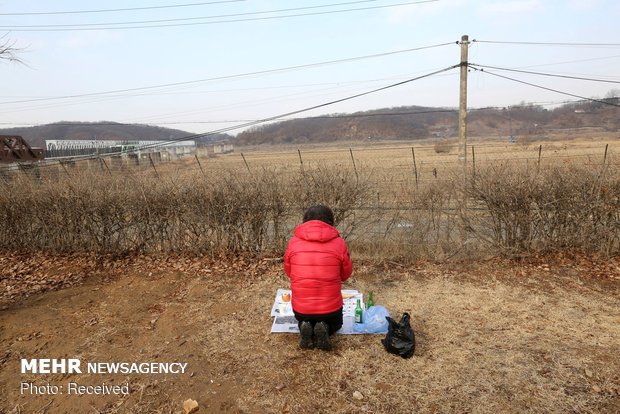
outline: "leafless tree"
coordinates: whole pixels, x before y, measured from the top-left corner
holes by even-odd
[[[17,53],[23,49],[15,47],[16,42],[6,39],[6,34],[0,37],[0,60],[4,60],[12,62],[24,63],[23,62]]]

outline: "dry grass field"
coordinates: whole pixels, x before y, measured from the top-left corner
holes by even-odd
[[[188,158],[178,163],[172,163],[164,168],[175,177],[197,172],[227,175],[233,170],[254,173],[266,169],[275,169],[280,175],[320,166],[329,166],[347,169],[368,179],[374,194],[371,204],[375,201],[374,196],[387,200],[397,199],[401,194],[415,188],[440,185],[462,179],[462,168],[458,158],[458,138],[417,141],[411,144],[400,141],[389,142],[309,144],[289,146],[238,147],[234,153],[208,158],[201,158],[199,166],[194,158]],[[620,136],[616,133],[602,132],[596,131],[570,133],[563,130],[559,136],[551,136],[544,140],[528,139],[510,143],[505,139],[498,139],[491,137],[473,137],[468,142],[467,167],[470,175],[489,166],[512,166],[530,170],[543,169],[552,166],[572,164],[594,168],[603,166],[604,162],[608,164],[617,165],[620,151]]]
[[[234,153],[212,158],[201,163],[203,167],[219,169],[225,168],[246,169],[245,163],[239,153],[243,153],[250,169],[257,169],[275,166],[282,170],[289,168],[300,169],[300,157],[306,167],[318,164],[333,164],[352,167],[351,150],[358,167],[368,167],[372,172],[390,169],[394,177],[401,175],[414,181],[413,147],[419,178],[423,180],[434,178],[448,178],[440,173],[451,170],[458,165],[458,138],[449,139],[416,141],[412,143],[397,141],[392,142],[307,144],[299,146],[256,147],[238,148]],[[503,139],[473,137],[468,142],[468,160],[469,168],[473,168],[474,158],[477,167],[492,163],[506,162],[537,165],[541,145],[541,166],[553,162],[602,163],[606,145],[609,145],[607,161],[616,160],[620,149],[620,136],[616,133],[604,133],[596,132],[575,137],[563,131],[562,136],[543,140],[530,139],[512,144]],[[446,143],[449,152],[436,151],[437,142]],[[194,160],[189,159],[184,163],[198,168]],[[437,169],[438,177],[433,177],[433,169]]]
[[[501,260],[483,262],[378,266],[355,259],[355,274],[345,287],[374,292],[376,299],[396,316],[410,311],[418,343],[414,357],[404,360],[383,350],[380,335],[336,336],[334,352],[298,349],[296,335],[270,334],[269,310],[277,287],[288,286],[279,261],[251,258],[209,259],[205,257],[155,256],[96,260],[93,255],[51,256],[3,255],[0,259],[3,269],[10,269],[17,286],[10,301],[4,293],[0,325],[0,411],[10,413],[181,413],[184,399],[197,399],[203,413],[354,413],[363,412],[376,413],[616,413],[620,408],[620,263],[615,260],[596,261],[582,256],[559,256],[520,262]],[[83,361],[188,362],[188,373],[175,375],[19,374],[19,359],[23,357],[77,357]],[[129,383],[130,394],[126,396],[20,395],[20,381],[63,385],[73,380],[84,385]],[[74,285],[58,291],[23,296],[29,292],[55,287],[69,274]],[[352,395],[357,391],[363,396],[358,400]]]
[[[477,167],[495,166],[497,176],[513,167],[528,170],[576,166],[579,175],[569,177],[581,195],[597,194],[597,201],[612,193],[603,210],[586,210],[581,221],[592,220],[592,227],[581,227],[563,215],[560,230],[545,234],[547,224],[562,214],[557,211],[528,235],[518,213],[507,219],[516,222],[515,232],[505,228],[482,250],[454,249],[452,200],[437,199],[438,207],[410,204],[424,213],[380,218],[397,230],[381,238],[370,231],[379,221],[360,222],[357,232],[369,232],[372,243],[351,237],[354,274],[344,287],[374,292],[376,303],[386,306],[394,317],[409,311],[418,344],[413,358],[405,360],[384,351],[378,335],[336,336],[334,352],[298,349],[295,335],[270,334],[270,308],[276,289],[289,286],[281,264],[281,244],[263,242],[262,226],[203,223],[210,236],[203,239],[199,229],[189,243],[187,226],[167,219],[173,213],[183,221],[202,211],[175,204],[167,210],[165,201],[191,200],[198,187],[214,200],[228,200],[226,192],[209,192],[206,186],[227,181],[249,201],[282,177],[328,165],[337,166],[343,189],[358,181],[367,183],[372,196],[363,207],[353,201],[350,208],[364,210],[373,203],[392,214],[390,206],[413,199],[405,193],[416,185],[411,147],[402,143],[278,148],[240,148],[233,154],[175,161],[122,172],[124,180],[109,176],[101,194],[87,172],[68,169],[71,186],[50,190],[28,182],[5,199],[20,204],[30,220],[11,215],[16,223],[31,223],[39,218],[29,203],[56,209],[48,226],[22,232],[23,247],[0,251],[0,413],[183,413],[183,400],[196,399],[204,413],[619,413],[620,405],[620,263],[616,251],[618,228],[608,228],[617,221],[616,197],[619,136],[594,136],[577,139],[512,144],[472,139]],[[189,370],[183,374],[20,374],[20,358],[43,358],[78,358],[86,362],[186,362]],[[432,191],[455,180],[456,148],[438,154],[432,142],[414,145],[419,190],[412,193],[415,200],[445,193]],[[128,384],[130,393],[123,396],[28,395],[20,393],[21,381],[38,384]],[[308,194],[293,191],[279,230],[284,241],[299,218],[295,199]],[[399,248],[386,249],[392,236],[416,232],[409,224],[427,225],[434,237],[403,238]],[[129,202],[146,220],[124,232],[115,221],[132,224],[133,210],[123,207]],[[133,237],[140,231],[159,242],[135,248]],[[610,238],[607,251],[581,232],[587,231]],[[243,186],[234,180],[257,176],[266,187]],[[72,234],[70,224],[85,222],[92,233]],[[219,228],[239,230],[238,238],[221,239]],[[83,211],[65,210],[77,201],[94,219],[88,222]],[[594,202],[588,198],[573,206],[577,213]],[[576,234],[574,244],[558,244],[558,239]],[[0,229],[2,243],[10,242],[9,230]],[[514,187],[523,192],[530,183],[517,181]],[[123,241],[132,249],[112,250]],[[65,224],[62,210],[75,217]],[[553,187],[559,194],[574,187]],[[270,248],[255,249],[257,240]],[[149,192],[150,184],[165,190]],[[357,223],[347,215],[343,224]],[[41,235],[54,236],[54,245]],[[235,246],[236,254],[221,247]],[[546,251],[537,246],[549,242]]]

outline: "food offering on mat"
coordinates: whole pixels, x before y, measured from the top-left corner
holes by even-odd
[[[291,294],[289,293],[283,293],[282,296],[282,301],[285,302],[290,302],[291,298]]]

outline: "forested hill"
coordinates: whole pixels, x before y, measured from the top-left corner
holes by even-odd
[[[0,129],[0,135],[19,135],[25,138],[30,145],[36,147],[43,147],[45,140],[59,139],[102,140],[127,140],[131,141],[148,140],[156,141],[182,139],[186,137],[193,140],[192,133],[180,130],[139,124],[126,124],[109,122],[84,123],[80,122],[60,122],[41,126]],[[232,139],[230,135],[220,134],[197,139],[201,142],[218,141]]]
[[[228,141],[240,145],[317,143],[339,141],[414,140],[429,138],[447,138],[458,136],[458,110],[454,108],[436,108],[410,106],[344,114],[339,114],[295,119],[258,126],[240,133],[235,138],[226,134],[217,134],[197,139],[199,144],[217,141]],[[551,132],[563,129],[596,128],[601,131],[620,131],[620,97],[604,98],[601,102],[585,101],[563,105],[552,109],[536,105],[519,105],[503,108],[476,109],[468,111],[468,135],[473,136],[505,137],[513,136],[517,139],[531,137],[543,138]],[[22,135],[31,146],[42,147],[45,139],[157,140],[194,139],[192,133],[181,130],[137,124],[125,124],[110,122],[84,123],[76,122],[60,122],[52,124],[32,127],[0,129],[0,135]]]
[[[248,145],[343,141],[351,140],[364,141],[399,139],[412,140],[428,138],[454,137],[458,135],[458,110],[454,108],[434,108],[411,106],[345,114],[336,114],[325,116],[290,120],[259,126],[241,133],[237,137],[236,143]],[[613,105],[597,102],[583,102],[567,104],[551,109],[536,105],[520,105],[498,109],[484,109],[470,110],[468,114],[468,134],[475,136],[493,136],[506,137],[512,135],[516,138],[531,136],[543,137],[551,130],[593,127],[608,131],[620,131],[620,108],[614,105],[620,105],[620,98],[609,98],[604,100]]]

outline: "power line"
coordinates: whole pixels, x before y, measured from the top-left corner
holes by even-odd
[[[175,91],[175,90],[156,92],[149,95],[172,95],[195,94],[220,93],[225,92],[238,92],[257,91],[279,89],[288,89],[321,86],[351,84],[384,81],[391,78],[375,78],[377,79],[369,79],[354,81],[328,82],[297,84],[262,86],[239,88],[216,89],[208,90],[195,90],[193,87],[191,90],[181,91]],[[57,97],[51,96],[15,95],[0,96],[0,98],[11,98],[15,99],[19,98],[24,99],[42,99],[40,98],[53,99]],[[145,96],[145,94],[138,93],[136,94],[110,95],[113,97],[122,97]],[[394,76],[390,79],[398,78]]]
[[[543,86],[524,81],[487,71],[482,68],[478,68],[473,66],[468,66],[472,69],[475,70],[515,82],[523,84],[545,90],[582,99],[583,100],[594,102],[616,107],[620,107],[620,105],[615,103],[582,96],[574,94]]]
[[[362,113],[313,116],[309,118],[278,118],[277,121],[288,121],[304,119],[341,119],[386,116],[397,116],[446,113],[447,114],[458,114],[458,108],[448,108],[444,107],[417,111],[404,111],[385,113],[374,113],[366,114]],[[220,124],[235,123],[256,122],[260,119],[224,119],[206,121],[202,120],[174,121],[152,121],[138,122],[129,120],[125,122],[84,122],[85,125],[91,124],[99,126],[112,125],[143,125],[148,126],[174,125],[197,124]],[[468,108],[469,113],[488,111],[498,111],[509,110],[517,108],[527,108],[532,105],[543,106],[566,105],[586,102],[587,100],[580,99],[580,100],[546,101],[537,101],[514,105],[506,106],[489,106],[473,108]],[[56,126],[73,126],[82,124],[77,121],[75,122],[31,123],[9,122],[0,122],[0,125],[14,126],[10,128],[21,128],[51,125]]]
[[[2,114],[31,111],[67,106],[89,104],[101,102],[128,97],[136,97],[169,94],[175,93],[174,90],[167,92],[164,89],[160,92],[140,92],[129,94],[110,95],[97,98],[79,98],[70,102],[42,104],[0,111],[0,114]],[[364,80],[298,85],[257,88],[253,88],[233,89],[233,92],[237,90],[242,91],[258,89],[281,88],[331,85],[344,86],[353,86],[359,84],[364,84],[401,79],[413,76],[415,74],[401,74],[403,75],[381,78]],[[203,112],[202,108],[201,110],[186,111],[147,116],[138,118],[139,121],[132,119],[121,120],[124,122],[145,122],[150,119],[162,117],[167,118],[171,116],[189,113]],[[270,98],[273,100],[278,100],[284,97],[294,96],[296,94],[280,96]],[[204,91],[205,93],[214,92],[226,92],[232,90],[214,90],[210,91]],[[175,88],[176,89],[188,89],[191,85]],[[213,110],[222,110],[222,105],[215,108],[210,108]],[[450,76],[450,74],[445,74],[437,76]],[[203,93],[200,91],[194,91],[191,93]],[[231,108],[231,105],[226,105],[227,108]],[[305,94],[314,91],[309,91],[304,93]],[[246,105],[251,102],[245,102]]]
[[[418,111],[402,111],[386,113],[385,112],[373,113],[361,113],[313,116],[302,118],[280,118],[277,120],[285,121],[305,119],[338,119],[357,118],[387,116],[402,116],[411,115],[434,114],[444,113],[445,114],[458,114],[458,108],[438,108]],[[527,108],[531,105],[548,106],[579,103],[585,100],[571,100],[544,102],[530,102],[521,105],[499,106],[491,106],[475,108],[469,108],[467,112],[500,111],[508,109],[523,108]],[[202,121],[184,121],[152,122],[153,124],[158,125],[198,124],[211,124],[241,122],[249,122],[258,121],[255,119],[242,119],[240,120],[224,120]],[[7,123],[5,124],[15,125],[15,123]]]
[[[218,18],[261,14],[276,13],[286,11],[310,9],[322,7],[331,7],[342,5],[365,2],[374,0],[366,0],[352,2],[290,9],[286,9],[215,16],[208,16],[173,19],[129,22],[96,23],[88,24],[43,25],[2,26],[0,29],[5,30],[22,32],[33,31],[77,31],[100,30],[117,30],[170,27],[201,25],[253,21],[268,20],[284,18],[309,16],[378,9],[435,2],[440,0],[421,0],[402,3],[356,8],[307,13],[303,13],[275,16],[247,18],[201,22],[186,23],[152,24],[144,25],[144,23],[160,23]],[[136,26],[108,26],[111,25],[127,25],[129,24],[140,24]]]
[[[358,0],[354,1],[322,5],[293,8],[280,9],[263,11],[238,13],[196,17],[154,20],[131,21],[123,22],[91,23],[93,24],[70,24],[48,25],[23,25],[18,27],[38,28],[36,27],[73,27],[94,26],[117,25],[139,24],[150,23],[158,23],[193,20],[222,18],[255,15],[294,11],[321,8],[331,7],[363,3],[373,2],[377,0]],[[117,10],[139,10],[144,8],[138,8],[136,9],[114,9]],[[151,7],[147,7],[143,9],[148,9]],[[161,6],[164,7],[172,7],[170,6]],[[243,0],[235,0],[238,1],[245,1]]]
[[[347,114],[325,115],[314,116],[303,118],[279,118],[274,120],[285,121],[289,121],[305,119],[305,120],[322,119],[338,119],[361,118],[385,116],[396,116],[417,115],[443,113],[451,113],[455,114],[458,113],[458,109],[428,109],[430,110],[410,111],[405,111],[386,113],[373,113]],[[158,125],[175,124],[185,124],[189,123],[194,124],[208,124],[221,123],[244,122],[253,122],[260,121],[255,119],[253,120],[231,120],[209,121],[194,121],[172,122],[154,122]]]
[[[579,100],[574,100],[552,101],[536,101],[513,105],[503,106],[488,106],[468,109],[469,112],[473,111],[496,110],[500,111],[501,110],[520,108],[527,108],[533,105],[544,106],[550,106],[559,105],[581,103],[586,101],[581,99]]]
[[[272,121],[281,118],[317,109],[375,93],[403,85],[415,81],[419,80],[445,72],[455,68],[460,67],[460,63],[449,67],[426,74],[389,85],[335,100],[293,111],[286,113],[239,125],[220,129],[220,130],[200,134],[196,134],[189,136],[167,141],[164,143],[145,147],[148,149],[165,145],[169,143],[188,139],[204,137],[218,133],[226,132],[242,128],[245,128]],[[142,148],[138,148],[135,150],[139,150]]]
[[[156,125],[202,124],[219,124],[254,121],[257,119],[225,120],[201,121],[158,121],[159,117],[168,118],[175,115],[181,115],[189,112],[181,112],[179,113],[173,113],[137,118],[143,120],[137,123],[146,123]],[[366,114],[350,114],[315,116],[311,118],[348,118],[378,116],[401,115],[411,115],[431,113],[457,113],[458,108],[442,107],[430,108],[420,111],[404,111],[388,113]],[[584,100],[576,101],[569,101],[566,100],[562,101],[529,102],[523,105],[511,105],[509,108],[527,107],[531,105],[549,106],[582,102]],[[499,111],[507,109],[507,107],[491,106],[476,108],[469,108],[468,112],[482,111],[487,110],[497,110]],[[131,123],[136,123],[136,120],[127,119],[126,122]],[[283,118],[282,120],[292,120],[301,118]],[[192,113],[197,111],[189,111]]]
[[[482,68],[496,69],[497,70],[537,75],[544,76],[561,78],[578,80],[591,81],[599,82],[608,83],[620,84],[620,81],[607,80],[601,79],[590,78],[573,76],[547,73],[533,71],[529,71],[517,69],[504,68],[500,67],[472,63],[469,65],[473,65]]]
[[[519,67],[521,68],[528,68],[548,66],[560,65],[564,64],[577,63],[593,61],[600,60],[612,59],[620,57],[620,55],[612,55],[610,56],[599,57],[593,58],[581,59],[566,61],[557,62],[551,63],[541,64],[522,66]]]
[[[249,127],[286,117],[321,108],[375,93],[400,86],[445,72],[461,66],[457,64],[423,75],[364,92],[352,95],[320,104],[281,114],[249,122],[204,133],[194,134],[161,142],[161,143],[146,145],[136,148],[129,152],[134,152],[142,150],[158,148],[169,144],[175,142],[200,138]],[[91,156],[76,157],[72,160],[77,161],[100,158],[100,155],[89,155]],[[120,152],[116,153],[104,154],[107,156],[119,155]],[[44,162],[40,166],[44,167],[52,164]]]
[[[311,83],[271,85],[239,88],[234,88],[203,90],[197,90],[192,86],[190,91],[190,86],[157,92],[148,95],[148,96],[157,95],[205,94],[210,93],[233,92],[242,92],[262,90],[285,89],[299,88],[321,86],[346,86],[358,84],[396,80],[400,78],[407,78],[421,71],[411,73],[411,72],[385,77],[344,81],[320,82]],[[386,52],[379,54],[368,55],[349,58],[345,58],[344,60],[360,59],[385,56],[392,54],[403,53],[420,49],[451,45],[452,41],[444,44],[425,46],[420,48],[408,49]],[[34,95],[0,95],[0,99],[56,99],[63,98],[56,96]],[[147,94],[138,93],[134,94],[110,95],[113,97],[122,97],[145,96]],[[327,61],[314,63],[314,65],[337,63],[340,61]],[[436,68],[431,68],[430,71]],[[185,89],[185,91],[180,90]]]
[[[273,121],[286,121],[324,119],[337,119],[364,118],[386,116],[400,116],[413,115],[434,114],[445,113],[458,114],[458,109],[430,109],[419,111],[407,111],[387,113],[353,114],[321,115],[302,118],[278,118]],[[260,119],[238,119],[234,120],[230,119],[228,120],[196,121],[179,121],[136,123],[129,122],[126,124],[135,125],[172,125],[195,124],[220,124],[246,122],[256,122]],[[82,126],[82,124],[74,122],[57,122],[50,124],[36,124],[18,123],[0,122],[0,125],[20,125],[14,128],[25,127],[30,127],[50,125],[57,126]],[[127,123],[117,122],[89,122],[85,125],[91,124],[95,126],[120,125],[124,125]]]
[[[44,15],[80,14],[115,12],[134,11],[160,9],[164,9],[188,7],[228,3],[241,2],[246,0],[223,0],[221,1],[217,1],[194,3],[169,5],[153,6],[128,8],[106,9],[88,10],[66,11],[38,12],[24,12],[4,13],[0,13],[0,16],[21,16]]]
[[[360,118],[364,118],[386,116],[399,116],[414,115],[431,114],[446,113],[457,114],[459,109],[428,109],[430,110],[410,111],[404,111],[387,113],[349,114],[325,115],[314,116],[303,118],[279,118],[276,120],[287,121],[291,121],[305,119],[303,120],[324,119],[339,119]],[[203,123],[221,123],[227,121],[200,121],[196,122],[181,122],[184,123],[194,123],[198,124]],[[173,122],[172,124],[176,124],[179,122]],[[245,121],[251,121],[250,119]],[[232,122],[231,120],[226,122]]]
[[[400,50],[380,53],[376,54],[312,63],[265,70],[208,78],[148,86],[107,91],[51,97],[12,101],[0,102],[0,105],[35,102],[62,99],[96,96],[107,95],[116,93],[130,92],[176,86],[187,85],[205,82],[216,81],[242,77],[246,77],[286,71],[304,69],[318,66],[348,62],[391,55],[445,46],[454,44],[452,42],[448,42],[440,44]]]
[[[225,119],[206,121],[202,120],[174,121],[146,121],[140,122],[129,120],[122,122],[85,122],[85,124],[102,125],[125,125],[123,124],[156,126],[167,125],[204,124],[220,124],[235,123],[256,122],[260,119]],[[312,116],[310,119],[336,119],[357,118],[381,116],[397,116],[441,113],[452,114],[457,114],[458,108],[442,107],[415,111],[403,111],[387,113],[378,113],[366,114],[362,113]],[[525,103],[506,106],[491,106],[468,108],[469,113],[488,111],[499,111],[510,110],[518,108],[527,108],[533,105],[540,106],[545,106],[566,105],[587,102],[587,98],[577,100],[547,101],[534,101]],[[0,125],[14,126],[8,128],[20,128],[50,125],[67,126],[82,125],[77,122],[30,123],[24,122],[0,122]],[[276,121],[286,121],[304,119],[309,118],[280,118]]]
[[[261,102],[265,103],[274,101],[282,103],[284,99],[296,96],[303,95],[308,96],[309,93],[314,93],[317,91],[307,91],[298,93],[276,96],[250,101],[245,101],[237,104],[219,105],[215,107],[209,108],[196,109],[191,111],[185,111],[161,114],[121,120],[123,122],[141,122],[143,123],[148,122],[150,123],[162,121],[158,118],[169,118],[178,115],[198,113],[212,112],[241,107],[253,106]],[[31,112],[36,110],[74,105],[81,105],[108,101],[118,99],[124,95],[113,95],[96,98],[83,98],[74,100],[70,102],[58,103],[43,103],[33,106],[1,111],[0,113],[11,113],[29,111]],[[384,79],[378,79],[371,81],[374,83],[382,80],[403,79],[405,76],[398,76]],[[318,98],[324,95],[332,95],[337,92],[334,91],[329,93],[322,93],[314,96]],[[145,96],[150,94],[145,92],[139,95],[127,95],[130,96]],[[437,75],[437,77],[446,76],[450,76],[450,73]],[[345,86],[354,87],[357,82],[354,82],[350,85],[342,85]],[[335,87],[325,88],[326,89],[336,89]],[[349,93],[344,89],[342,93]],[[415,76],[412,74],[406,77]],[[360,83],[370,83],[368,81]],[[356,87],[351,93],[355,92]]]
[[[588,43],[554,42],[541,42],[519,41],[503,41],[481,40],[473,39],[472,42],[481,43],[500,44],[523,45],[557,46],[580,47],[620,47],[620,43]]]
[[[210,90],[197,90],[193,88],[190,90],[180,91],[182,89],[149,93],[148,96],[161,95],[198,95],[211,93],[234,92],[265,91],[265,90],[284,89],[304,88],[316,86],[351,86],[358,84],[383,81],[388,80],[392,80],[405,77],[404,74],[399,76],[392,76],[385,78],[365,79],[346,81],[323,82],[282,85],[258,86],[243,88],[212,89]],[[0,98],[15,99],[19,98],[24,99],[57,99],[58,97],[51,96],[21,95],[8,95],[4,96],[0,96]],[[121,98],[132,97],[146,96],[148,95],[140,92],[135,94],[109,95],[113,97]],[[406,75],[411,77],[411,74]]]

